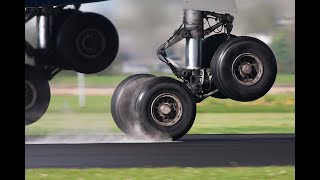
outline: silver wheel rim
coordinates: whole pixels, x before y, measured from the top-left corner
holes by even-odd
[[[29,81],[25,80],[25,110],[27,110],[34,106],[35,102],[36,104],[37,96],[37,92],[35,86]]]
[[[180,119],[182,115],[182,104],[178,97],[172,94],[166,93],[164,93],[159,95],[152,101],[151,108],[151,114],[154,121],[158,124],[162,126],[172,126],[176,124]]]
[[[243,53],[238,56],[235,60],[232,65],[232,74],[235,80],[239,83],[245,86],[251,86],[255,84],[261,79],[263,72],[263,66],[262,62],[260,58],[254,54],[250,53]]]
[[[106,41],[105,37],[102,32],[98,29],[94,28],[83,29],[77,36],[76,39],[76,48],[79,54],[84,57],[90,59],[95,58],[101,55],[105,49],[106,47]]]

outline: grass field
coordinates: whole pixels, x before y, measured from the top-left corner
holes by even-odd
[[[115,75],[105,76],[89,75],[85,75],[85,81],[86,87],[115,87],[124,79],[129,75]],[[72,87],[77,86],[77,80],[78,82],[77,76],[70,76],[72,75],[67,76],[58,74],[57,76],[50,81],[50,85],[62,87]]]
[[[278,74],[275,82],[277,84],[285,84],[283,85],[295,84],[295,75],[293,74]]]
[[[194,124],[188,134],[247,134],[270,133],[294,133],[294,128],[295,124],[294,119],[294,113],[198,113]],[[35,123],[26,127],[25,132],[26,135],[105,135],[117,133],[118,134],[122,134],[115,124],[110,113],[82,113],[66,112],[64,113],[48,113],[44,115],[42,119]]]
[[[85,78],[86,87],[115,87],[124,79],[130,75],[107,75],[103,76],[91,75],[86,75]],[[75,75],[67,75],[59,74],[50,81],[50,85],[57,87],[72,87],[77,86],[77,76]],[[282,85],[294,85],[295,83],[295,75],[293,74],[278,74],[277,77],[275,84]],[[174,75],[173,74],[169,74],[165,76],[169,76],[174,77]]]
[[[122,180],[295,180],[295,166],[268,166],[266,167],[239,167],[217,168],[180,168],[176,167],[162,168],[147,168],[101,169],[26,169],[26,180],[46,179],[47,180]]]
[[[277,112],[281,113],[286,112],[295,112],[295,97],[294,93],[289,93],[287,94],[270,94],[263,97],[257,100],[250,102],[239,102],[232,100],[228,99],[224,99],[208,98],[200,103],[197,104],[197,113],[236,113],[245,112],[249,113],[256,112]],[[67,112],[82,113],[105,113],[110,111],[111,96],[86,96],[86,107],[79,107],[78,102],[78,96],[70,96],[56,95],[51,97],[50,105],[46,113],[63,113]]]
[[[212,98],[209,98],[197,105],[197,114],[195,122],[188,134],[235,134],[248,133],[252,134],[263,133],[294,133],[295,121],[295,116],[294,112],[295,108],[294,94],[276,94],[274,95],[267,95],[260,99],[255,101],[246,103]],[[110,111],[110,96],[86,96],[87,103],[87,107],[78,107],[78,96],[52,96],[49,107],[45,115],[37,122],[26,127],[26,135],[72,134],[98,134],[121,133],[113,121]]]

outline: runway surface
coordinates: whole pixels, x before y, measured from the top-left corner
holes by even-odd
[[[25,152],[25,168],[108,168],[131,167],[168,167],[172,166],[187,167],[212,167],[245,166],[293,165],[295,165],[295,134],[283,134],[281,135],[187,135],[175,142],[138,142],[124,143],[121,141],[115,141],[99,143],[68,144],[64,142],[66,144],[26,144],[36,142],[38,137],[26,137]],[[112,139],[123,139],[123,135]]]

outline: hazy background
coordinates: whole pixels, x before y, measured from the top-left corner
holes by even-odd
[[[162,72],[169,72],[170,70],[157,58],[156,53],[157,48],[171,36],[174,30],[181,26],[183,13],[178,0],[162,0],[158,1],[154,0],[111,0],[109,1],[85,4],[81,6],[80,10],[85,11],[95,12],[103,15],[110,19],[117,29],[120,40],[120,45],[118,54],[115,60],[110,67],[96,75],[131,73],[142,73],[147,72],[151,73]],[[256,37],[268,44],[272,49],[277,59],[279,73],[287,73],[294,74],[295,70],[295,2],[292,0],[283,0],[279,1],[275,0],[236,0],[239,13],[235,15],[234,27],[232,33],[236,35],[247,35]],[[184,40],[171,49],[170,56],[177,60],[178,63],[184,65]],[[35,42],[35,19],[26,24],[26,28],[25,35],[27,40],[34,44]],[[75,75],[75,71],[63,71],[62,74],[71,75]],[[214,24],[213,20],[210,25]]]
[[[80,91],[78,85],[77,73],[73,71],[63,71],[50,81],[51,98],[48,110],[39,121],[26,127],[25,132],[26,137],[42,137],[32,143],[86,143],[91,142],[95,143],[126,142],[137,142],[124,138],[127,136],[112,136],[123,134],[115,124],[111,115],[111,97],[115,87],[130,74],[147,72],[159,75],[169,70],[156,56],[156,49],[171,36],[174,30],[181,26],[183,13],[177,0],[111,0],[105,2],[101,2],[83,5],[80,9],[84,11],[96,12],[109,18],[118,30],[120,41],[120,47],[118,55],[110,67],[99,73],[85,76],[85,97],[86,101],[85,105],[81,105]],[[247,35],[256,37],[267,43],[276,55],[279,72],[273,88],[263,98],[250,102],[239,102],[229,99],[208,98],[197,104],[197,114],[195,122],[188,134],[272,134],[295,133],[295,94],[294,90],[295,56],[295,0],[236,0],[239,13],[235,15],[234,27],[232,33],[236,35]],[[111,177],[116,179],[122,175],[123,179],[133,179],[142,176],[146,179],[153,177],[160,179],[174,179],[173,173],[177,177],[191,178],[200,175],[208,178],[223,179],[294,179],[294,166],[288,166],[274,167],[268,166],[251,169],[228,168],[210,169],[205,171],[190,168],[179,170],[172,168],[162,170],[150,168],[150,175],[140,168],[132,170],[120,170],[114,169],[110,172],[104,169],[100,171],[95,171],[80,169],[80,174],[77,170],[53,169],[39,169],[26,170],[26,178],[31,179],[47,178],[56,179],[70,179],[81,176],[82,180],[85,177],[105,179]],[[184,40],[170,50],[170,57],[177,59],[180,64],[184,64]],[[35,44],[35,23],[34,19],[27,24],[25,33],[26,39]],[[233,171],[238,173],[241,175],[234,175]],[[165,75],[173,75],[171,72]]]
[[[118,30],[120,45],[118,54],[111,66],[101,72],[89,75],[81,76],[74,71],[62,71],[50,81],[51,97],[48,109],[41,119],[25,128],[25,136],[43,136],[40,142],[59,142],[63,141],[74,142],[110,142],[119,141],[119,139],[110,138],[109,134],[123,134],[114,123],[110,110],[112,94],[116,86],[123,80],[131,74],[148,73],[159,75],[173,76],[173,74],[165,64],[158,59],[156,51],[161,44],[167,40],[182,23],[183,11],[179,4],[179,0],[110,0],[110,1],[86,4],[79,8],[83,11],[95,12],[108,17]],[[250,102],[239,102],[229,99],[208,98],[197,104],[197,114],[195,122],[188,134],[242,134],[295,133],[295,84],[294,80],[295,60],[295,14],[294,9],[295,5],[293,0],[283,0],[279,1],[273,0],[237,0],[238,14],[234,14],[235,19],[232,33],[239,36],[244,35],[257,37],[269,45],[275,54],[278,62],[278,72],[276,81],[272,89],[263,98]],[[168,55],[184,66],[184,40],[168,50]],[[26,25],[25,37],[29,41],[35,45],[35,18]],[[71,138],[63,138],[53,139],[54,135],[67,135]],[[96,135],[108,135],[106,139],[97,138]],[[211,21],[212,26],[215,21]],[[84,86],[79,86],[83,82]]]

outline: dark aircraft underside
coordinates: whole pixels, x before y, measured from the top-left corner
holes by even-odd
[[[90,3],[104,1],[109,1],[107,0],[25,0],[25,7],[35,7],[52,6],[68,5],[71,4],[79,4]]]

